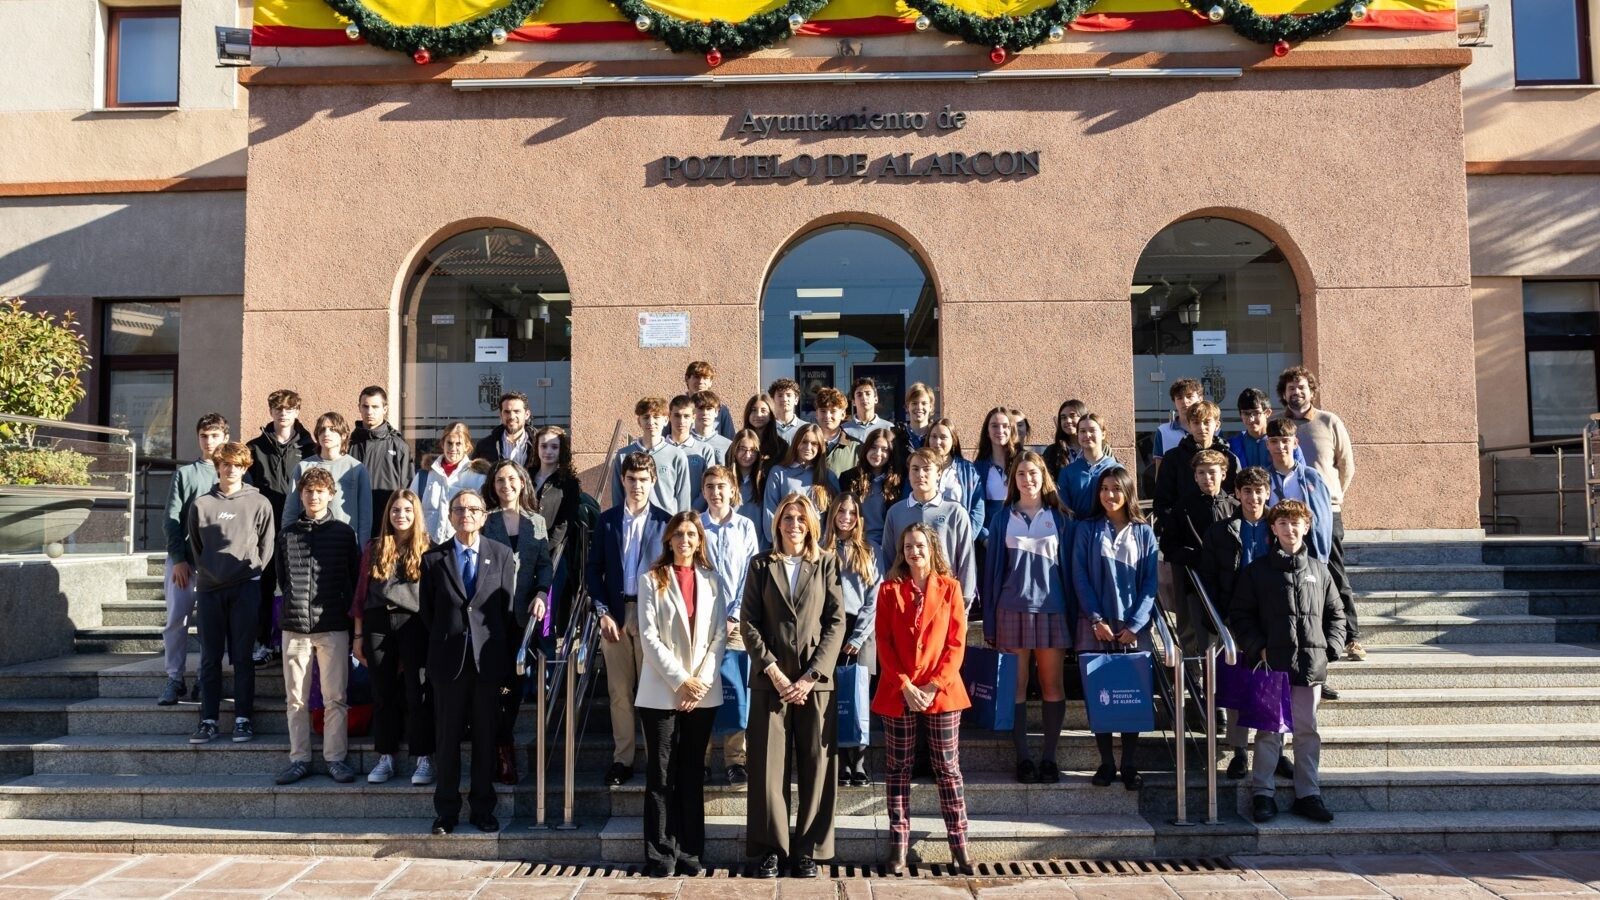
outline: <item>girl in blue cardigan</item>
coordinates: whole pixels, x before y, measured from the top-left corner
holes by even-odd
[[[1119,466],[1107,469],[1097,478],[1094,515],[1076,526],[1072,572],[1078,609],[1076,651],[1081,654],[1106,652],[1119,644],[1124,649],[1151,650],[1150,631],[1153,616],[1159,614],[1156,604],[1158,569],[1156,536],[1139,509],[1135,480],[1128,470]],[[1135,763],[1139,735],[1135,732],[1122,734],[1121,778],[1127,790],[1137,790],[1142,782]],[[1108,786],[1119,774],[1112,753],[1112,734],[1099,732],[1095,736],[1102,763],[1091,780],[1098,786]]]
[[[1099,478],[1106,470],[1118,464],[1110,450],[1108,432],[1101,418],[1096,413],[1088,413],[1078,419],[1076,436],[1079,444],[1079,455],[1057,473],[1058,485],[1064,504],[1076,520],[1086,520],[1094,515]]]

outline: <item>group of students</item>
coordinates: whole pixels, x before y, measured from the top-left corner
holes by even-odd
[[[1149,648],[1159,592],[1176,613],[1185,648],[1204,647],[1209,625],[1187,571],[1203,584],[1249,659],[1292,672],[1297,811],[1326,820],[1316,781],[1316,708],[1329,659],[1362,656],[1341,559],[1339,506],[1354,469],[1348,435],[1338,417],[1314,407],[1315,375],[1295,366],[1278,380],[1286,415],[1274,419],[1263,391],[1240,394],[1241,434],[1220,440],[1220,411],[1189,378],[1172,385],[1175,419],[1155,434],[1154,523],[1140,510],[1135,469],[1116,461],[1105,421],[1076,400],[1061,405],[1052,442],[1039,452],[1026,447],[1026,419],[1002,406],[984,416],[974,460],[965,458],[956,424],[934,415],[936,396],[925,384],[909,386],[902,423],[879,418],[873,379],[815,393],[813,422],[800,418],[800,385],[783,378],[745,402],[740,428],[713,389],[713,367],[692,362],[675,398],[645,397],[634,406],[639,435],[612,460],[611,501],[590,534],[583,575],[601,633],[614,748],[607,784],[631,781],[642,721],[646,758],[645,851],[652,874],[696,873],[704,847],[703,800],[719,706],[748,692],[744,716],[721,715],[726,780],[751,785],[746,846],[760,876],[816,875],[815,859],[831,857],[837,786],[869,784],[864,730],[839,747],[835,687],[845,666],[864,668],[876,684],[870,704],[884,729],[893,868],[903,867],[909,842],[909,786],[918,734],[927,744],[955,865],[970,868],[957,738],[961,710],[969,706],[961,675],[968,615],[982,619],[985,643],[1019,657],[1014,734],[1018,781],[1055,783],[1070,654]],[[328,774],[345,782],[342,662],[352,643],[372,666],[378,762],[368,780],[392,777],[403,723],[418,785],[438,774],[436,831],[454,828],[455,752],[429,766],[433,748],[458,744],[465,716],[473,718],[473,822],[494,821],[490,766],[502,781],[517,781],[511,729],[522,692],[511,657],[524,630],[560,633],[574,580],[561,565],[577,536],[578,487],[566,433],[554,425],[530,431],[526,398],[513,392],[500,399],[501,426],[475,445],[465,424],[451,423],[419,470],[387,418],[386,395],[376,386],[361,393],[361,427],[352,435],[336,412],[319,417],[312,436],[297,425],[298,398],[284,390],[269,398],[273,420],[249,447],[230,443],[219,416],[201,420],[201,461],[179,471],[169,506],[169,633],[182,635],[197,604],[202,640],[200,741],[215,736],[222,649],[271,662],[273,630],[280,631],[291,728],[291,764],[279,781],[303,778],[311,759],[306,707],[312,657],[321,669]],[[479,620],[472,589],[457,621],[432,614],[424,558],[433,551],[460,601],[479,533],[510,551],[503,626]],[[445,702],[430,666],[442,639],[468,636],[477,679],[467,703]],[[1119,761],[1110,734],[1095,734],[1102,761],[1092,781],[1138,789],[1137,734],[1123,734]],[[1282,735],[1259,733],[1253,783],[1258,818],[1270,814]],[[1044,708],[1044,741],[1037,758],[1029,751],[1025,693],[1036,677]],[[236,665],[235,741],[249,739],[249,677]],[[183,653],[169,642],[167,704],[184,695]],[[251,552],[236,551],[247,531],[218,510],[249,496]],[[1244,775],[1246,733],[1233,726],[1231,777]],[[268,581],[275,573],[284,597],[273,617]],[[786,772],[799,780],[798,808],[791,810]],[[218,554],[235,562],[228,572],[206,568]]]

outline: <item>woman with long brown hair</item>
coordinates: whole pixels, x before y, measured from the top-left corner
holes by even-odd
[[[424,680],[428,636],[418,612],[422,557],[432,542],[423,521],[421,499],[411,490],[403,489],[391,495],[378,536],[367,543],[350,612],[354,625],[353,655],[369,666],[374,700],[374,750],[381,756],[368,774],[369,783],[383,783],[393,777],[402,731],[415,764],[412,785],[428,785],[434,782],[431,759],[436,741],[431,695]]]
[[[582,491],[572,456],[571,440],[564,428],[547,424],[533,433],[532,446],[538,461],[530,461],[529,473],[534,489],[538,512],[546,524],[553,572],[550,599],[542,629],[548,648],[552,650],[554,638],[564,632],[568,621],[571,599],[578,578],[568,571],[572,558],[566,555],[580,538],[579,513]]]
[[[660,554],[638,584],[639,637],[643,659],[635,703],[642,721],[646,745],[646,788],[644,816],[644,842],[648,876],[699,875],[704,847],[703,762],[722,694],[718,673],[727,640],[726,601],[706,551],[706,535],[697,512],[688,509],[673,516],[665,527]]]
[[[746,427],[736,433],[726,455],[726,465],[734,475],[736,492],[734,503],[737,513],[750,520],[755,528],[761,549],[770,548],[770,533],[763,528],[762,508],[768,463],[762,452],[760,433]]]
[[[877,564],[878,551],[866,538],[861,502],[853,493],[841,493],[828,512],[823,545],[838,557],[845,617],[845,639],[838,666],[861,664],[870,672],[875,668],[874,641],[875,608],[882,577]],[[862,743],[839,747],[840,765],[839,780],[841,785],[868,786],[872,782],[866,770],[866,736],[863,730]]]
[[[846,471],[841,479],[841,492],[854,494],[860,502],[866,537],[876,552],[881,552],[885,516],[889,508],[902,499],[905,489],[904,465],[896,459],[894,436],[892,429],[878,428],[869,433],[857,447],[857,465]]]
[[[774,467],[768,472],[763,504],[763,530],[771,531],[775,518],[775,510],[779,502],[790,494],[799,493],[805,495],[819,515],[826,511],[839,489],[837,479],[827,467],[826,443],[820,427],[807,423],[797,429],[780,465]]]

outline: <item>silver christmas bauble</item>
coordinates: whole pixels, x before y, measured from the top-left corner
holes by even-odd
[[[1206,17],[1213,23],[1219,23],[1223,21],[1226,15],[1225,9],[1218,5],[1210,8]]]
[[[359,28],[356,24],[352,23],[345,28],[345,34],[349,40],[354,41],[361,39],[361,33]]]
[[[805,18],[801,15],[797,13],[788,17],[788,26],[791,31],[798,31],[805,23]]]
[[[646,32],[650,30],[653,24],[651,18],[644,15],[640,15],[635,19],[634,24],[636,29],[641,32]]]
[[[1368,8],[1365,4],[1357,3],[1351,8],[1351,17],[1353,21],[1362,21],[1368,16]]]
[[[496,45],[502,45],[508,40],[508,32],[503,28],[496,27],[491,33],[491,40]]]
[[[931,22],[929,18],[925,16],[919,16],[915,21],[914,25],[917,31],[922,32],[927,30],[931,26]]]
[[[1059,25],[1052,25],[1048,32],[1048,39],[1052,42],[1059,42],[1063,40],[1065,35],[1064,29]]]

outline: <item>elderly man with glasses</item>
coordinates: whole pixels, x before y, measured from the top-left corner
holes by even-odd
[[[469,792],[470,822],[482,832],[498,832],[493,782],[496,760],[494,742],[498,687],[507,680],[502,669],[511,661],[513,644],[519,636],[510,607],[517,573],[511,550],[503,544],[481,539],[480,531],[486,518],[486,502],[476,490],[466,488],[452,498],[448,511],[453,537],[431,548],[423,557],[419,596],[421,617],[428,635],[427,677],[434,693],[437,735],[434,835],[451,834],[460,818],[460,743],[470,715],[472,725]]]

